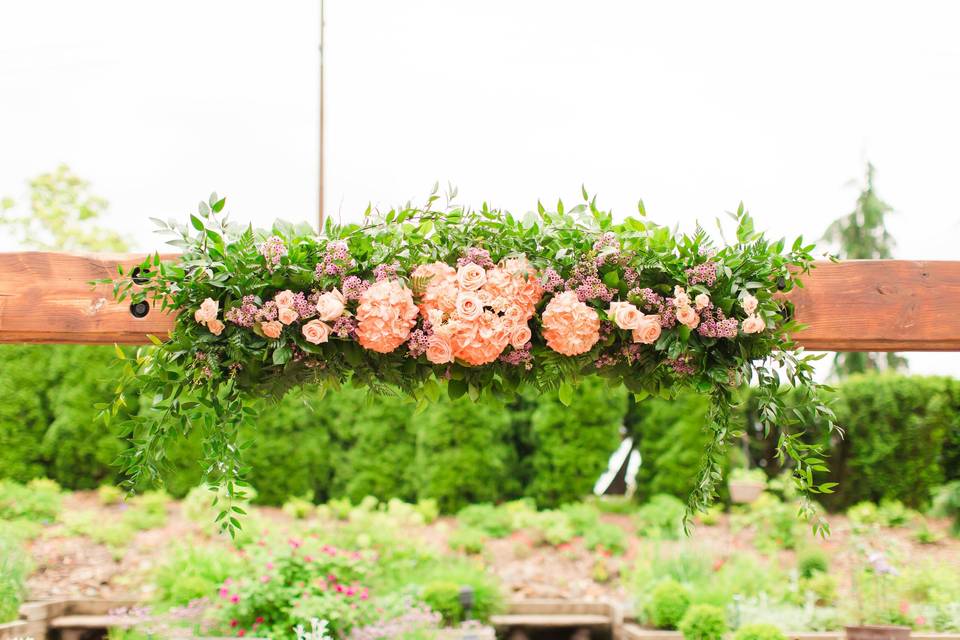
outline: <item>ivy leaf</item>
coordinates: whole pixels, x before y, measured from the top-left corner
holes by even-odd
[[[274,365],[281,366],[287,363],[292,357],[292,351],[288,345],[285,344],[273,350],[272,359]]]

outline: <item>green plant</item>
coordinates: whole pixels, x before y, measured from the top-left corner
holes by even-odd
[[[471,527],[461,526],[454,530],[448,537],[448,546],[455,551],[460,551],[470,554],[481,554],[484,550],[487,539],[486,535],[483,531]]]
[[[935,516],[952,518],[952,532],[954,536],[960,537],[960,479],[946,484],[939,488],[936,492],[931,510],[931,514]]]
[[[155,598],[156,602],[163,607],[185,605],[196,599],[213,596],[221,585],[229,578],[235,578],[245,570],[245,562],[236,551],[221,545],[212,545],[182,544],[176,546],[165,555],[164,560],[154,570],[151,576],[152,582],[156,587]]]
[[[25,519],[40,522],[52,522],[60,512],[62,495],[59,485],[52,480],[40,479],[30,480],[26,485],[6,480],[0,480],[0,518],[7,519]]]
[[[729,476],[730,482],[743,482],[756,483],[766,485],[768,479],[766,473],[761,469],[749,469],[740,467],[732,469]]]
[[[807,594],[813,594],[814,603],[819,606],[830,606],[834,604],[837,599],[839,586],[837,577],[827,573],[818,572],[811,575],[800,580],[800,588],[802,593]]]
[[[537,512],[529,527],[530,534],[535,544],[544,544],[552,546],[558,546],[570,542],[576,535],[575,530],[568,516],[564,512],[553,510]]]
[[[593,502],[581,502],[562,505],[560,511],[566,515],[576,535],[583,536],[589,531],[601,523],[600,518],[600,511]]]
[[[635,517],[638,533],[646,537],[664,539],[678,539],[682,534],[682,522],[685,511],[684,504],[676,497],[664,494],[659,494],[652,497],[637,510]]]
[[[296,496],[292,496],[283,504],[282,509],[285,514],[295,519],[301,520],[310,517],[315,511],[315,506],[312,500],[312,494],[308,492],[305,496],[300,497]]]
[[[97,488],[97,495],[98,499],[102,505],[107,506],[115,505],[121,503],[123,500],[125,495],[123,490],[111,484],[104,484]]]
[[[415,506],[416,509],[421,515],[425,524],[430,524],[437,520],[439,516],[439,507],[437,501],[431,498],[423,498],[418,500]]]
[[[734,640],[786,640],[786,637],[780,629],[772,624],[760,623],[742,625],[735,633]]]
[[[588,550],[605,551],[615,555],[621,555],[627,550],[627,536],[623,529],[615,524],[609,523],[599,522],[591,528],[587,529],[584,535],[584,545]]]
[[[923,520],[914,533],[913,537],[916,542],[923,545],[932,545],[940,543],[943,539],[943,535],[936,531],[930,528],[927,522]]]
[[[646,613],[651,624],[657,629],[675,629],[685,615],[691,603],[691,594],[688,589],[678,582],[668,578],[657,583],[650,595],[647,605]]]
[[[699,522],[705,526],[715,526],[719,523],[724,512],[723,507],[719,505],[714,505],[699,515]]]
[[[123,514],[123,522],[135,530],[148,530],[163,527],[167,521],[167,507],[170,501],[170,496],[162,491],[149,491],[133,497],[129,502],[129,507]]]
[[[20,605],[27,595],[26,579],[30,571],[29,557],[20,546],[21,540],[5,536],[0,531],[0,624],[17,618]]]
[[[486,503],[468,505],[457,513],[457,520],[464,526],[479,530],[494,538],[502,538],[513,532],[513,521],[510,512]]]
[[[420,573],[408,574],[405,579],[411,584],[420,585],[419,598],[433,610],[441,614],[446,625],[454,625],[464,621],[464,611],[459,599],[460,589],[469,588],[473,594],[472,619],[486,622],[490,616],[502,609],[503,600],[499,585],[493,577],[481,566],[469,561],[454,561],[433,562]]]
[[[685,640],[721,640],[728,629],[725,615],[723,609],[710,604],[697,604],[689,607],[679,624],[678,628],[682,633]]]
[[[815,547],[811,547],[805,549],[797,555],[797,569],[801,578],[809,578],[818,573],[827,573],[829,569],[829,560],[827,554],[821,549]]]

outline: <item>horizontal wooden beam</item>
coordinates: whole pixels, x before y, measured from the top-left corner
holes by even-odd
[[[796,337],[809,350],[852,351],[960,351],[960,262],[886,261],[821,262],[804,281],[806,287],[793,290],[788,297],[796,306],[796,319],[809,326]],[[130,268],[144,259],[142,255],[99,256],[30,252],[22,253],[0,253],[0,343],[30,342],[35,343],[144,344],[148,333],[163,338],[172,327],[173,317],[152,308],[144,318],[134,318],[128,305],[113,304],[110,286],[90,287],[90,280],[115,276],[118,263]]]

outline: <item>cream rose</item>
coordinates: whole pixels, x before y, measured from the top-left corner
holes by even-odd
[[[222,332],[225,326],[223,322],[216,318],[214,318],[206,322],[207,329],[213,334],[219,336]]]
[[[529,327],[526,323],[513,326],[510,337],[510,344],[516,349],[521,349],[532,339],[532,333]]]
[[[691,302],[689,296],[685,291],[683,287],[676,285],[674,291],[674,299],[676,307],[689,306]]]
[[[433,333],[428,340],[428,345],[425,353],[427,358],[431,363],[438,364],[444,364],[452,362],[454,360],[452,347],[448,338],[440,333]]]
[[[644,315],[637,307],[628,302],[619,301],[615,301],[610,304],[608,311],[608,315],[619,328],[626,330],[632,330],[637,328]]]
[[[469,291],[474,291],[480,288],[486,281],[486,273],[483,267],[473,263],[468,263],[457,270],[457,280],[460,288]]]
[[[278,313],[278,318],[281,323],[285,325],[290,325],[298,319],[298,314],[292,307],[280,307]]]
[[[697,310],[701,310],[708,307],[710,304],[710,300],[709,296],[705,293],[699,293],[695,298],[695,304]]]
[[[742,331],[747,334],[759,333],[765,330],[766,324],[762,318],[756,315],[751,315],[742,321]]]
[[[203,324],[215,319],[217,317],[219,310],[219,303],[211,298],[206,298],[202,303],[199,309],[195,314],[195,320],[199,323]]]
[[[753,315],[758,307],[758,302],[757,298],[752,295],[748,294],[742,298],[741,304],[745,312],[749,315]]]
[[[340,317],[344,314],[346,303],[346,299],[339,290],[335,288],[332,291],[323,293],[319,297],[316,306],[320,320],[327,321],[332,321]]]
[[[439,326],[443,321],[444,314],[442,310],[438,309],[429,309],[427,314],[427,318],[431,325],[435,326]]]
[[[322,321],[314,319],[304,325],[301,330],[303,335],[307,342],[314,344],[319,344],[328,342],[331,331],[331,327]]]
[[[633,330],[632,336],[635,343],[652,344],[657,341],[661,334],[661,330],[660,320],[658,315],[646,315],[641,320],[638,327]]]
[[[288,308],[293,305],[294,295],[292,291],[288,290],[284,290],[275,295],[274,300],[278,308]]]
[[[261,330],[266,337],[274,339],[279,338],[282,332],[283,326],[281,322],[274,320],[275,321],[263,322],[260,325]]]
[[[462,292],[457,296],[456,307],[456,311],[460,319],[466,321],[471,321],[477,319],[483,312],[483,305],[479,297],[475,294],[468,292]]]
[[[678,321],[692,329],[698,326],[700,318],[694,309],[689,306],[682,306],[677,309],[676,316]]]

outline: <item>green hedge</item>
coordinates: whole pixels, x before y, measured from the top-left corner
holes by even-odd
[[[528,495],[546,508],[574,500],[589,492],[619,440],[619,428],[624,418],[644,457],[637,484],[641,499],[660,492],[684,497],[691,487],[703,446],[706,399],[691,394],[672,401],[652,399],[632,407],[628,416],[625,391],[606,387],[604,380],[592,380],[578,388],[570,408],[550,396],[526,395],[508,406],[459,400],[441,402],[416,416],[413,405],[399,397],[370,397],[368,391],[348,389],[321,399],[313,389],[291,393],[283,401],[262,411],[247,457],[260,503],[281,504],[288,496],[312,494],[318,501],[346,495],[356,502],[364,496],[437,499],[448,512],[474,501],[494,502]],[[46,475],[70,489],[84,489],[119,480],[113,461],[124,444],[95,417],[94,404],[111,400],[114,374],[112,347],[3,345],[0,352],[0,476],[22,482]],[[840,510],[862,500],[896,499],[916,508],[925,505],[934,486],[960,477],[960,382],[949,378],[889,375],[852,378],[838,385],[835,409],[847,438],[831,442],[830,469],[841,485],[825,504]],[[200,480],[198,443],[189,440],[179,443],[165,482],[170,493],[181,497]],[[776,472],[772,453],[776,433],[766,441],[751,444],[752,461]],[[747,394],[738,418],[748,428],[753,398]]]

